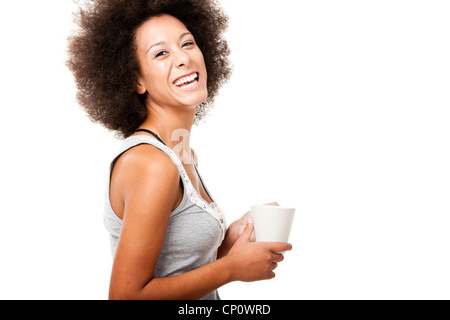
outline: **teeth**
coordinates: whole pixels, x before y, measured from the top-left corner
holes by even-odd
[[[189,84],[178,86],[181,88],[190,88],[196,85],[197,81],[194,82]]]
[[[198,78],[198,74],[196,73],[193,74],[189,76],[184,77],[180,79],[175,82],[175,85],[180,86],[185,83],[191,82],[192,81],[197,78]],[[184,85],[183,88],[185,87]]]

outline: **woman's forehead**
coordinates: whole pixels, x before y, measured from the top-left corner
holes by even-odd
[[[173,38],[177,39],[181,37],[180,36],[188,33],[188,29],[181,21],[174,17],[170,15],[164,14],[165,15],[151,17],[137,29],[136,37],[138,41],[150,42],[154,43],[158,42],[171,40]]]

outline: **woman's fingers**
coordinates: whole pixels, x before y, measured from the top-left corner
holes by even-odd
[[[268,247],[272,252],[276,253],[279,252],[283,252],[292,250],[292,246],[290,243],[280,242],[266,242],[267,245],[268,243]]]
[[[248,217],[247,224],[244,229],[241,235],[240,236],[239,240],[242,241],[248,242],[250,240],[253,230],[253,226],[252,219]]]
[[[282,262],[284,260],[284,256],[283,254],[273,253],[272,256],[272,261],[276,262],[277,263]]]

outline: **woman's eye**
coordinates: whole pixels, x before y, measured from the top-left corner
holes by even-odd
[[[184,42],[183,47],[186,47],[191,46],[195,44],[193,41],[189,41],[185,43]]]
[[[157,53],[155,57],[157,58],[165,55],[169,52],[166,51],[161,51]]]

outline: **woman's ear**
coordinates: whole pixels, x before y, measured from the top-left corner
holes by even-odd
[[[140,94],[144,94],[148,91],[147,90],[143,84],[142,83],[141,79],[138,79],[138,82],[136,87],[136,91]]]

